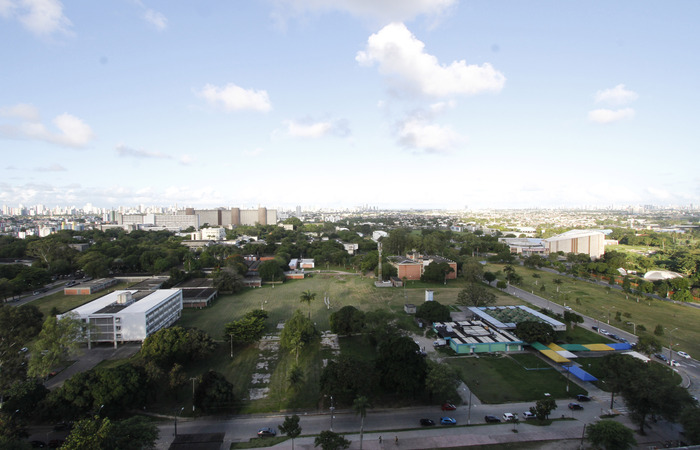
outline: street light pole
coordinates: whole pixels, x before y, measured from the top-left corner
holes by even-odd
[[[676,331],[679,328],[677,327],[675,328],[669,332],[669,353],[668,364],[671,365],[672,357],[672,346],[673,348],[672,339],[672,333]]]
[[[233,334],[230,334],[230,357],[233,358]]]
[[[192,403],[193,401],[192,408],[193,413],[195,410],[194,398],[195,392],[195,381],[198,379],[195,377],[191,377],[190,379],[192,382],[193,394],[193,396]]]
[[[468,425],[472,424],[471,423],[470,417],[471,417],[472,396],[472,392],[470,388],[469,391],[469,395],[468,414]]]
[[[184,410],[184,406],[177,412],[176,413],[174,421],[174,436],[177,437],[177,420],[180,413]]]
[[[330,398],[331,402],[330,410],[331,414],[330,427],[330,431],[333,431],[333,427],[334,411],[335,407],[334,406],[333,397],[332,394]]]

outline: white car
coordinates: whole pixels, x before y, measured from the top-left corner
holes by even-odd
[[[682,351],[678,351],[677,354],[682,357],[688,359],[692,358],[690,356],[690,355],[685,352]]]
[[[671,360],[670,363],[670,365],[675,367],[679,367],[681,365],[675,360]]]
[[[525,420],[530,419],[534,419],[536,416],[532,412],[528,411],[524,411],[522,415]]]
[[[516,415],[512,413],[504,413],[503,416],[503,420],[507,422],[517,420],[517,415]]]

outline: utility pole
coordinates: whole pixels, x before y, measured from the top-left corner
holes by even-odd
[[[197,379],[197,377],[191,377],[190,379],[192,382],[193,393],[192,406],[192,410],[194,413],[195,409],[194,401],[195,389],[195,382]]]
[[[333,427],[334,411],[335,409],[333,399],[333,397],[332,394],[330,398],[331,402],[330,410],[331,414],[330,427],[330,431],[333,431]]]

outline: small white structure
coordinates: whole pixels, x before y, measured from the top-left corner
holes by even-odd
[[[89,325],[88,330],[88,345],[94,342],[104,343],[105,342],[114,343],[115,349],[119,342],[143,341],[147,337],[161,329],[168,327],[174,323],[180,318],[183,307],[183,297],[181,289],[161,289],[154,291],[124,290],[115,291],[72,310],[63,315],[71,315]]]
[[[190,234],[192,240],[207,240],[220,241],[226,239],[226,232],[225,228],[203,228],[199,230]]]
[[[426,290],[425,293],[425,301],[433,301],[433,297],[434,291],[432,290]]]
[[[652,281],[664,280],[676,278],[682,278],[683,276],[678,273],[670,271],[656,270],[645,273],[644,278],[645,280]]]

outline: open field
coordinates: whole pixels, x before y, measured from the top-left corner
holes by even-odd
[[[462,373],[462,379],[483,403],[497,404],[502,403],[536,401],[543,398],[544,393],[549,393],[556,398],[571,398],[578,394],[588,393],[572,381],[569,385],[569,393],[566,389],[567,383],[567,378],[556,370],[525,370],[522,365],[533,367],[545,367],[545,363],[533,360],[534,355],[524,354],[518,357],[517,362],[508,355],[469,357],[459,357],[444,359],[445,362],[452,365]],[[489,380],[482,383],[478,380]]]
[[[520,266],[515,270],[524,279],[518,287],[532,292],[557,304],[571,306],[575,311],[600,321],[600,326],[604,328],[608,323],[631,333],[634,326],[626,322],[635,323],[639,335],[639,326],[644,325],[649,333],[659,324],[668,330],[678,329],[671,335],[667,332],[659,339],[665,347],[672,338],[675,350],[684,350],[695,358],[700,358],[700,329],[697,325],[700,321],[700,308],[627,294],[620,290],[579,280],[566,276]],[[485,269],[496,272],[503,269],[502,265],[490,265]],[[558,293],[554,279],[561,279]],[[621,312],[621,321],[616,320],[616,312]],[[540,279],[533,278],[532,274],[538,274]],[[544,284],[545,291],[540,290]]]
[[[216,300],[211,307],[201,310],[189,309],[183,311],[183,315],[179,322],[179,326],[200,328],[216,338],[220,338],[226,323],[241,317],[250,310],[264,308],[269,314],[270,332],[278,322],[285,321],[296,308],[306,313],[309,306],[300,302],[300,296],[303,291],[309,290],[316,294],[316,299],[310,305],[312,319],[316,324],[319,331],[329,330],[329,314],[347,305],[352,305],[363,311],[382,309],[401,313],[404,303],[412,303],[418,305],[425,300],[425,288],[400,288],[375,288],[373,284],[374,279],[352,275],[315,274],[303,280],[289,281],[275,287],[265,286],[261,288],[249,289],[238,295],[225,295]],[[454,304],[461,289],[450,284],[446,285],[431,285],[434,300],[446,305]],[[498,299],[497,305],[511,305],[522,304],[519,300],[494,289]],[[323,302],[324,294],[330,297],[331,308],[327,309]]]

